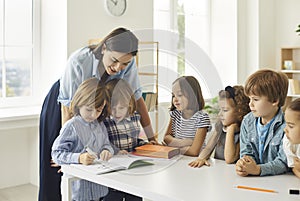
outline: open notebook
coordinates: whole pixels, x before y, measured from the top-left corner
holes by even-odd
[[[141,166],[149,165],[153,165],[152,160],[154,159],[143,157],[139,157],[127,155],[116,155],[111,158],[111,159],[107,161],[95,160],[93,164],[89,165],[77,164],[72,164],[70,165],[75,166],[80,169],[94,174],[101,174],[114,171],[123,170],[129,169]]]

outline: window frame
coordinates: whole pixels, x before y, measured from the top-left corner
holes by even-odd
[[[161,62],[163,56],[161,55],[166,53],[170,55],[166,60],[173,62],[168,62],[167,66],[173,66],[171,63],[176,63],[176,70],[174,66],[172,70],[176,71],[177,77],[175,77],[175,73],[171,74],[167,74],[167,77],[163,75],[163,79],[160,75],[159,78],[159,83],[171,83],[180,75],[178,64],[178,61],[181,60],[185,63],[184,67],[184,71],[183,75],[191,75],[192,70],[186,70],[192,67],[190,62],[185,60],[185,58],[178,57],[178,51],[176,55],[169,52],[164,52],[164,50],[160,50],[159,62],[160,62],[159,66],[163,66]],[[164,8],[162,9],[158,6],[155,5],[156,2],[154,1],[154,12],[158,12],[164,13],[169,16],[168,27],[164,30],[171,30],[177,32],[178,28],[177,19],[178,14],[177,7],[177,1],[181,0],[168,0],[168,9],[165,2]],[[207,16],[207,31],[206,33],[208,37],[207,44],[203,44],[205,47],[204,53],[205,52],[209,58],[210,57],[211,51],[211,39],[210,35],[211,31],[211,9],[212,3],[208,0],[206,0],[207,8],[206,6]],[[167,96],[167,91],[171,89],[171,84],[166,87],[159,86],[165,90],[162,94],[160,91],[159,102],[170,102],[171,98],[171,90]],[[207,98],[212,98],[207,85],[204,82],[206,81],[201,77],[196,77],[200,79],[199,83],[201,83],[203,95]],[[156,25],[155,19],[158,15],[154,13],[154,29],[160,29],[162,28]],[[158,35],[157,39],[154,32],[154,40],[159,42]],[[185,52],[187,47],[185,47],[180,51]],[[186,40],[191,41],[191,40],[185,35],[185,39]],[[185,13],[185,15],[191,15],[191,13]],[[164,21],[160,17],[159,20]],[[166,80],[168,81],[162,81],[162,79]],[[165,74],[160,72],[159,74]],[[203,90],[203,87],[205,87],[205,90]],[[157,2],[160,0],[156,0]],[[185,45],[186,45],[186,41],[185,41]]]
[[[38,87],[39,78],[39,74],[41,70],[38,66],[40,66],[40,40],[41,42],[40,37],[41,32],[40,25],[41,14],[40,11],[41,9],[40,0],[31,0],[32,2],[32,55],[31,78],[31,92],[32,92],[30,96],[18,97],[0,97],[0,110],[7,111],[6,109],[12,108],[11,109],[23,107],[21,108],[30,107],[41,105],[40,104],[39,96],[40,94],[40,90]],[[3,0],[3,5],[4,5],[7,0]]]

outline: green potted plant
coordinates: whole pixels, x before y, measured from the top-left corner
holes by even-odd
[[[299,24],[296,31],[295,31],[299,36],[300,34],[300,24]]]
[[[205,102],[204,111],[206,111],[208,113],[210,118],[212,122],[215,122],[218,116],[219,111],[218,100],[218,96],[217,96],[213,98],[208,100]]]

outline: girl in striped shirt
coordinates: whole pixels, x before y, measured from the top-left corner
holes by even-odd
[[[182,154],[190,156],[198,156],[200,151],[205,145],[205,141],[206,135],[208,131],[211,127],[210,120],[208,114],[203,111],[204,105],[204,100],[201,89],[200,85],[196,78],[192,76],[182,76],[177,79],[173,82],[172,91],[172,99],[170,111],[170,120],[169,125],[164,138],[164,143],[169,146],[176,147],[180,148]]]

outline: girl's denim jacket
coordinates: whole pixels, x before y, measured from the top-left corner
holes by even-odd
[[[276,175],[284,173],[288,171],[287,160],[286,156],[283,150],[283,145],[282,141],[284,134],[285,121],[284,120],[284,114],[280,108],[276,115],[274,120],[269,129],[266,139],[263,152],[263,163],[260,163],[259,156],[259,138],[256,127],[258,118],[254,116],[251,112],[245,116],[243,120],[241,125],[240,136],[240,156],[241,158],[245,155],[251,156],[261,168],[260,176],[271,175]]]

